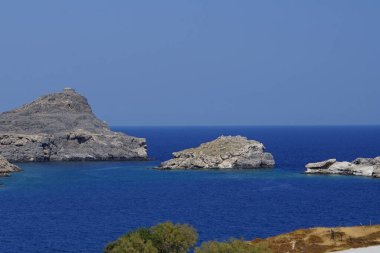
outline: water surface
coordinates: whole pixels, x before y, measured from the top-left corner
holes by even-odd
[[[0,252],[101,252],[105,244],[131,229],[169,220],[192,224],[199,232],[201,241],[214,239],[223,240],[232,237],[252,238],[269,236],[303,227],[352,225],[380,223],[380,180],[360,177],[303,175],[305,163],[335,157],[341,160],[351,160],[359,156],[370,157],[380,155],[380,127],[206,127],[184,128],[151,127],[139,128],[131,127],[114,129],[147,138],[150,155],[155,157],[158,161],[146,162],[85,162],[20,164],[24,171],[2,180],[3,185],[0,190]],[[240,134],[263,142],[276,159],[277,165],[276,169],[228,171],[158,171],[150,169],[162,160],[170,158],[172,152],[213,139],[222,134]]]

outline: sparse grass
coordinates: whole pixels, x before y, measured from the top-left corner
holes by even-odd
[[[256,145],[260,148],[262,144],[256,141],[248,140],[244,137],[238,136],[231,137],[233,136],[224,136],[226,137],[219,138],[210,142],[204,143],[199,146],[200,147],[186,149],[178,153],[187,154],[200,154],[212,156],[228,155],[232,153],[237,152],[237,150],[243,149],[247,144]]]
[[[376,225],[374,226],[339,227],[333,228],[322,228],[301,229],[288,233],[265,239],[257,239],[251,242],[254,245],[259,245],[265,242],[274,253],[282,253],[286,252],[293,253],[324,253],[353,248],[366,247],[380,244],[380,225]]]

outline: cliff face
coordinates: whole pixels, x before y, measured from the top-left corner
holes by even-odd
[[[8,175],[12,172],[16,172],[22,170],[19,167],[8,162],[4,157],[0,155],[0,177],[3,176],[10,176]]]
[[[310,163],[306,165],[307,169],[305,173],[310,174],[329,174],[350,175],[363,176],[380,178],[380,156],[375,158],[358,158],[351,162],[337,162],[336,159],[331,159],[324,161],[316,163]]]
[[[92,160],[143,160],[147,159],[146,143],[145,139],[133,137],[120,133],[112,132],[109,128],[106,123],[98,119],[93,113],[87,99],[71,89],[65,89],[64,92],[47,95],[40,98],[31,103],[14,110],[0,114],[0,153],[10,161],[16,162],[35,161]]]
[[[173,153],[173,159],[163,162],[158,169],[238,169],[265,168],[272,167],[276,164],[271,153],[264,152],[265,148],[263,144],[254,140],[247,140],[247,138],[239,136],[222,136],[213,141],[202,144],[196,148],[187,149],[182,151]]]

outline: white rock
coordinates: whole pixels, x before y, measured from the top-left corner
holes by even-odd
[[[336,159],[330,159],[322,162],[314,163],[309,163],[305,166],[307,169],[305,173],[312,174],[331,174],[348,175],[352,175],[372,177],[380,177],[380,161],[379,156],[375,158],[358,158],[351,162],[337,162]]]

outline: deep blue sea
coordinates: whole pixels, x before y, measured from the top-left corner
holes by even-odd
[[[132,229],[143,226],[149,226],[168,220],[193,225],[199,232],[201,241],[214,239],[223,240],[233,237],[249,239],[270,236],[300,228],[316,226],[336,226],[380,223],[380,179],[344,176],[323,176],[302,174],[306,163],[334,157],[340,160],[352,160],[357,157],[374,157],[380,155],[380,127],[262,127],[118,127],[113,129],[137,136],[147,138],[150,156],[157,160],[149,162],[95,162],[39,163],[19,164],[25,170],[8,178],[0,178],[0,253],[81,252],[101,252],[106,244]],[[150,169],[161,161],[170,158],[172,152],[198,145],[222,135],[241,135],[263,142],[269,151],[274,155],[277,165],[275,169],[227,171],[159,171]]]

